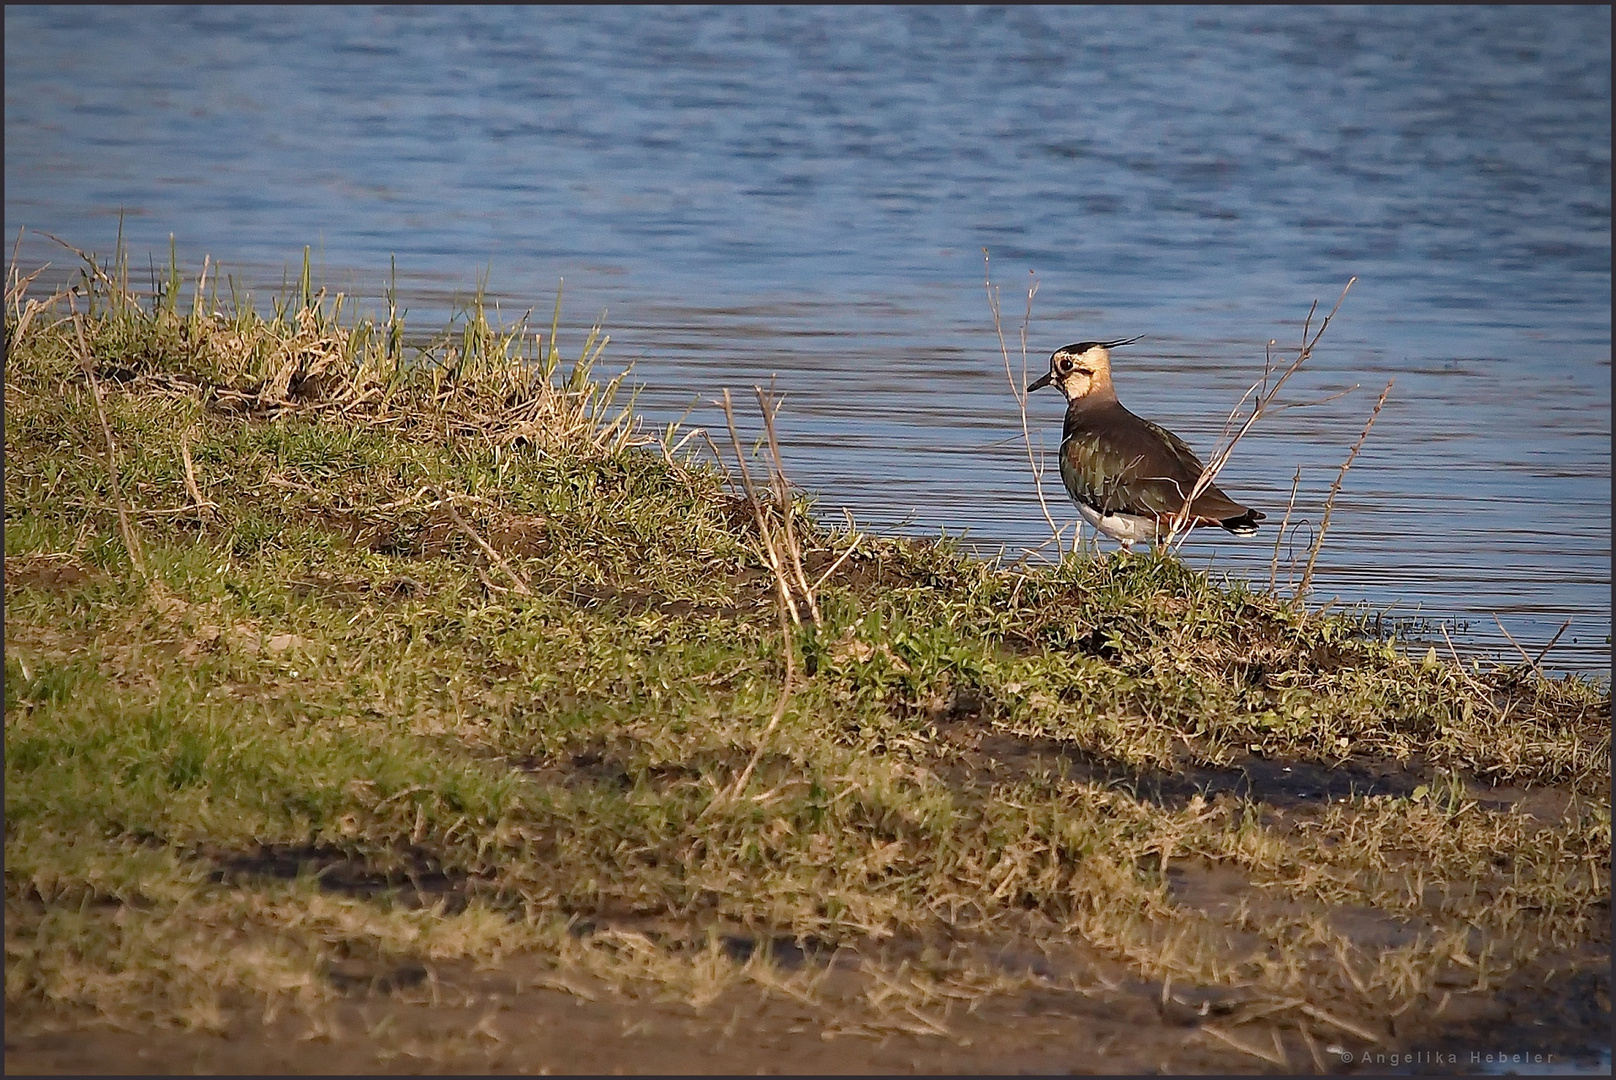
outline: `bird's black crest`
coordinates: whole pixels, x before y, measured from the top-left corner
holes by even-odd
[[[1109,349],[1132,344],[1142,339],[1139,336],[1134,338],[1105,341],[1085,341],[1068,345],[1056,351],[1075,355],[1079,355],[1095,347],[1101,347]]]

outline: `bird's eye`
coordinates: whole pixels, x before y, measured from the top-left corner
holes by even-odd
[[[1063,357],[1058,360],[1056,365],[1059,372],[1063,374],[1069,373],[1072,369],[1072,361],[1068,358]]]

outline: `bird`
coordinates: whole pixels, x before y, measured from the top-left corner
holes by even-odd
[[[1110,350],[1135,343],[1138,337],[1105,341],[1084,341],[1064,346],[1051,354],[1048,372],[1028,387],[1028,394],[1053,384],[1068,402],[1059,457],[1061,479],[1083,518],[1101,533],[1119,542],[1126,553],[1139,541],[1158,542],[1164,539],[1204,471],[1203,463],[1183,440],[1164,428],[1129,411],[1119,402],[1111,377]],[[1208,484],[1195,498],[1186,520],[1186,527],[1216,525],[1239,537],[1254,535],[1266,514],[1238,503],[1214,484]]]

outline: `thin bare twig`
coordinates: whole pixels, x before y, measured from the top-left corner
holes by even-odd
[[[774,576],[779,597],[794,625],[800,625],[801,617],[792,594],[791,585],[775,542],[773,531],[769,528],[763,508],[748,468],[736,425],[729,391],[726,387],[722,392],[721,404],[724,410],[731,439],[740,469],[744,489],[758,528],[766,559]]]
[[[1482,685],[1476,680],[1465,666],[1452,641],[1445,624],[1439,622],[1438,627],[1455,662],[1456,669],[1469,687],[1477,694],[1477,699],[1501,718],[1502,714],[1492,697]]]
[[[1035,488],[1042,511],[1051,529],[1057,552],[1057,563],[1065,556],[1060,527],[1055,522],[1044,495],[1042,485],[1044,465],[1031,446],[1030,427],[1027,412],[1027,397],[1025,379],[1019,385],[1015,380],[1003,335],[1001,313],[998,290],[991,282],[988,253],[984,248],[985,286],[1008,382],[1020,413],[1023,441],[1035,482]],[[1029,287],[1027,323],[1030,323],[1031,304],[1038,285],[1034,283]],[[1024,325],[1022,337],[1023,373],[1025,378],[1026,356],[1026,329]],[[1074,536],[1073,547],[1075,551],[1078,538]]]
[[[6,302],[15,307],[22,293],[27,288],[25,283],[21,288],[15,287],[18,280],[17,262],[25,227],[20,227],[13,249],[6,277]],[[30,276],[29,281],[33,279],[41,270]]]
[[[674,432],[670,431],[668,437],[656,442],[668,464],[676,469],[681,467],[674,457],[688,443],[698,435],[706,436],[705,430],[700,428],[691,428],[676,442],[670,444],[668,440]]]
[[[15,269],[11,271],[6,288],[6,304],[20,316],[22,301],[29,287],[51,265],[47,263],[25,277],[20,277]]]
[[[1359,388],[1359,383],[1345,389],[1309,401],[1287,402],[1266,407],[1264,415],[1275,414],[1296,409],[1315,408],[1349,396]]]
[[[1337,1017],[1316,1006],[1304,1003],[1299,1007],[1300,1011],[1314,1019],[1345,1031],[1370,1044],[1377,1044],[1382,1040],[1363,1027]]]
[[[134,304],[138,303],[138,298],[132,293],[121,287],[97,264],[92,256],[50,233],[41,231],[43,235],[75,254],[88,266],[94,277],[99,278],[113,295],[123,302]]]
[[[35,314],[44,306],[38,300],[30,299],[19,315],[10,335],[10,344],[15,345],[21,341]]]
[[[1320,1053],[1317,1045],[1307,1025],[1298,1023],[1297,1027],[1312,1058],[1316,1072],[1321,1075],[1327,1073],[1328,1069]]]
[[[703,817],[731,803],[743,793],[769,744],[769,739],[783,718],[797,677],[792,625],[801,625],[801,613],[794,594],[799,588],[812,625],[817,626],[821,619],[815,596],[816,590],[857,547],[860,538],[855,532],[852,544],[813,585],[808,582],[794,525],[794,506],[774,423],[779,406],[760,385],[755,387],[772,461],[769,466],[769,483],[781,521],[778,531],[771,526],[748,467],[735,420],[730,391],[722,390],[722,404],[748,502],[753,512],[766,558],[775,579],[782,646],[786,671],[773,713],[745,767],[731,784],[719,791],[703,812]]]
[[[513,581],[516,593],[526,596],[532,596],[533,592],[526,579],[503,559],[496,550],[491,547],[456,510],[451,499],[438,491],[442,505],[455,525],[477,545],[497,568]]]
[[[783,461],[773,421],[780,404],[771,400],[761,387],[754,387],[760,406],[773,461],[770,477],[784,524],[785,544],[797,582],[801,589],[812,623],[817,626],[821,620],[814,594],[808,582],[802,560],[801,549],[796,537],[794,525],[794,509],[791,498],[789,482],[784,472]]]
[[[733,490],[737,489],[735,483],[726,461],[717,445],[705,429],[697,429],[705,440],[712,451],[716,462],[723,471],[726,484]]]
[[[1058,530],[1051,538],[1024,550],[1022,555],[1013,561],[1011,565],[1023,565],[1029,563],[1033,555],[1039,555],[1044,561],[1048,561],[1046,556],[1041,555],[1043,549],[1053,544],[1059,545],[1063,540]],[[1074,535],[1072,550],[1076,551],[1081,540],[1080,536]]]
[[[854,533],[852,542],[846,551],[834,561],[818,579],[814,584],[812,592],[816,593],[840,566],[855,552],[863,538],[862,534]]]
[[[1281,546],[1293,511],[1295,499],[1299,484],[1301,469],[1299,465],[1295,473],[1284,517],[1277,531],[1271,563],[1269,594],[1273,594],[1277,589],[1277,566]]]
[[[1463,661],[1458,654],[1444,623],[1438,622],[1438,628],[1442,634],[1458,669],[1463,673],[1464,669]]]
[[[1533,663],[1536,668],[1549,651],[1558,641],[1565,631],[1571,624],[1573,620],[1569,617],[1560,627],[1545,646],[1537,655]]]
[[[23,306],[17,321],[12,330],[9,340],[12,345],[21,342],[33,319],[39,314],[48,310],[63,299],[71,300],[76,293],[76,287],[70,286],[57,291],[45,300],[29,299]],[[24,289],[41,271],[23,280],[19,285]]]
[[[1245,1043],[1211,1024],[1203,1024],[1197,1029],[1248,1055],[1277,1066],[1285,1066],[1287,1063],[1277,1055]]]
[[[1279,1035],[1279,1031],[1276,1025],[1270,1024],[1269,1028],[1271,1039],[1275,1049],[1276,1054],[1281,1058],[1283,1068],[1290,1068],[1290,1063],[1288,1054]]]
[[[768,724],[760,736],[756,747],[747,764],[732,785],[719,793],[703,812],[703,816],[738,797],[744,790],[768,745],[769,738],[783,718],[795,681],[795,652],[785,606],[780,605],[779,616],[786,670],[775,708]]]
[[[1274,362],[1271,353],[1266,353],[1264,376],[1251,386],[1231,410],[1224,429],[1226,435],[1234,426],[1234,421],[1249,399],[1253,402],[1251,412],[1227,440],[1221,438],[1178,512],[1170,520],[1165,546],[1170,550],[1182,545],[1189,533],[1188,524],[1194,502],[1216,479],[1231,457],[1236,446],[1260,419],[1268,413],[1287,380],[1311,357],[1319,341],[1338,312],[1349,290],[1357,279],[1354,275],[1347,283],[1331,311],[1320,324],[1316,332],[1309,333],[1317,306],[1315,301],[1304,324],[1302,342],[1295,359],[1273,379]]]
[[[1347,471],[1360,450],[1376,420],[1395,382],[1393,377],[1381,393],[1359,437],[1351,449],[1331,487],[1325,506],[1318,533],[1314,540],[1302,579],[1297,588],[1294,599],[1300,601],[1309,589],[1317,559],[1327,532],[1335,501]]]
[[[188,492],[192,499],[199,518],[206,518],[212,510],[217,509],[218,503],[204,499],[199,489],[189,443],[189,431],[182,434],[181,452],[185,471],[185,480]]]
[[[1528,665],[1537,673],[1540,678],[1546,678],[1536,659],[1535,661],[1507,630],[1495,613],[1493,617],[1500,630],[1521,655]],[[1559,637],[1557,633],[1555,640]]]

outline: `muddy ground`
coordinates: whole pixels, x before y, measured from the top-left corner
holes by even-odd
[[[782,970],[823,972],[820,1002],[798,1004],[735,991],[704,1007],[617,994],[586,976],[558,973],[541,960],[517,958],[489,971],[461,963],[378,966],[358,959],[333,966],[325,976],[341,997],[317,1016],[263,1017],[244,1004],[220,1034],[164,1030],[121,1031],[80,1025],[87,1017],[8,1016],[5,1062],[7,1074],[625,1073],[764,1074],[921,1073],[1143,1074],[1260,1073],[1414,1074],[1547,1071],[1596,1072],[1608,1067],[1611,1023],[1610,939],[1607,929],[1575,950],[1545,957],[1490,993],[1449,993],[1433,1007],[1377,1018],[1342,1012],[1315,1025],[1335,1039],[1254,1023],[1238,992],[1139,980],[1122,964],[1077,942],[1060,954],[1013,938],[948,946],[970,949],[1011,973],[1032,970],[1083,989],[990,997],[946,1012],[944,1028],[918,1013],[912,1031],[869,1031],[859,1020],[869,979],[936,944],[913,939],[826,950],[813,943],[725,938],[725,949],[738,960],[763,947]],[[963,767],[990,772],[1051,773],[1125,785],[1139,797],[1174,805],[1194,797],[1258,799],[1269,827],[1295,826],[1321,805],[1363,795],[1406,794],[1426,778],[1421,764],[1359,759],[1333,769],[1253,758],[1234,768],[1126,775],[1067,746],[982,732],[963,721],[941,721],[940,734],[968,750]],[[370,896],[386,885],[320,851],[266,848],[253,858],[221,863],[220,880],[296,876],[315,867],[327,889]],[[1253,899],[1250,884],[1227,868],[1186,859],[1168,870],[1174,901],[1213,913]],[[1484,808],[1557,818],[1575,796],[1559,789],[1472,784],[1469,792]],[[1418,929],[1370,909],[1342,907],[1331,920],[1363,947],[1399,945]],[[454,903],[456,883],[423,867],[411,882],[415,903]],[[611,926],[657,936],[654,919]]]
[[[1310,1047],[1292,1031],[1263,1045],[1252,1040],[1248,1024],[1237,1037],[1217,1024],[1218,1003],[1193,990],[1134,982],[1100,962],[1092,970],[1097,986],[1090,994],[1036,994],[950,1015],[947,1034],[848,1035],[820,1008],[726,998],[698,1012],[686,1006],[608,997],[580,981],[561,989],[545,969],[516,963],[488,973],[456,968],[349,974],[345,999],[312,1025],[302,1019],[237,1016],[226,1033],[79,1031],[6,1038],[7,1074],[176,1073],[282,1074],[447,1072],[556,1074],[675,1073],[711,1074],[960,1073],[1096,1074],[1477,1072],[1473,1054],[1525,1054],[1541,1064],[1593,1068],[1610,1035],[1608,950],[1605,970],[1518,980],[1490,997],[1455,998],[1440,1016],[1399,1018],[1396,1036],[1371,1045],[1349,1036]],[[857,981],[856,959],[837,959],[830,983]]]

